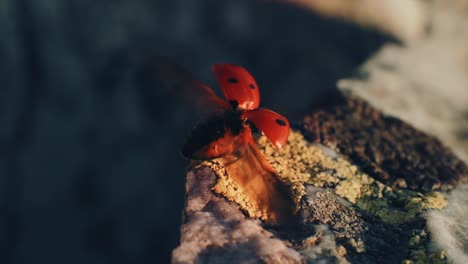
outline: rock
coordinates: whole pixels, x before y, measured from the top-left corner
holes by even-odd
[[[430,211],[426,215],[428,232],[430,232],[431,246],[434,249],[445,253],[450,260],[457,264],[468,263],[468,253],[466,247],[468,244],[468,234],[467,236],[468,218],[467,214],[468,208],[468,184],[464,184],[447,195],[448,205],[447,207],[441,210]]]
[[[360,68],[357,77],[339,81],[338,86],[345,91],[363,99],[374,107],[389,115],[396,117],[429,134],[435,136],[454,151],[463,160],[468,163],[468,88],[468,77],[466,73],[468,69],[468,17],[467,13],[450,8],[449,1],[434,1],[434,8],[437,12],[431,12],[431,28],[430,33],[425,39],[406,47],[390,44],[386,45]]]
[[[458,54],[468,54],[465,46],[467,16],[444,6],[441,1],[434,1],[435,6],[442,5],[440,10],[431,14],[432,30],[427,38],[406,47],[391,45],[385,47],[362,67],[357,77],[339,82],[342,93],[321,105],[310,110],[297,130],[292,132],[287,145],[279,151],[275,150],[264,137],[258,137],[257,143],[276,173],[269,176],[287,189],[280,194],[290,198],[291,210],[281,211],[283,219],[289,219],[289,224],[272,221],[272,214],[263,214],[254,195],[244,195],[248,180],[240,182],[230,175],[229,165],[221,159],[193,164],[187,176],[187,191],[184,223],[181,229],[181,245],[173,251],[173,263],[259,262],[270,263],[285,261],[293,263],[419,263],[464,263],[467,258],[466,218],[466,182],[468,178],[466,138],[467,86],[465,57]],[[258,241],[268,241],[272,248],[259,246]],[[245,233],[235,230],[249,228]],[[446,43],[452,50],[444,48]]]
[[[181,246],[173,251],[172,263],[260,263],[298,263],[302,260],[300,254],[292,249],[270,232],[263,228],[261,221],[247,218],[240,209],[238,205],[214,194],[212,189],[216,183],[217,176],[210,168],[203,167],[187,174],[186,184],[187,202],[184,213],[185,222],[181,229]]]
[[[347,156],[365,172],[370,174],[375,178],[392,185],[402,185],[417,191],[445,190],[449,189],[455,184],[468,178],[468,167],[437,139],[429,136],[415,129],[409,125],[395,118],[384,115],[379,111],[361,99],[355,98],[343,99],[342,103],[331,106],[329,110],[324,109],[305,117],[304,128],[306,137],[315,142],[338,148],[342,154]]]
[[[466,11],[468,1],[434,1],[431,16],[431,30],[427,37],[416,44],[405,47],[387,44],[361,68],[356,78],[339,81],[339,87],[347,93],[362,98],[374,107],[415,127],[438,138],[442,144],[450,148],[463,162],[468,163],[468,88],[468,80],[466,72],[468,71],[468,45],[468,16]],[[425,239],[420,246],[414,248],[412,255],[422,259],[432,258],[440,261],[440,251],[453,263],[466,263],[468,259],[467,219],[468,205],[466,200],[467,184],[463,184],[451,191],[448,195],[446,208],[429,212],[424,216],[427,220]],[[446,170],[441,170],[438,175],[448,181]],[[435,154],[434,159],[441,158]],[[459,9],[454,9],[454,4]]]
[[[374,28],[392,35],[404,42],[412,42],[421,39],[424,35],[425,28],[428,23],[426,5],[420,0],[395,0],[391,1],[379,0],[359,0],[355,1],[339,0],[287,0],[289,2],[300,5],[325,15],[348,20],[361,25]]]
[[[229,181],[233,191],[229,192],[217,193],[216,185],[227,177],[225,167],[217,161],[204,162],[195,166],[193,171],[187,173],[187,204],[185,210],[184,224],[181,229],[181,244],[173,253],[173,263],[196,263],[201,259],[206,263],[214,263],[219,260],[218,255],[227,254],[232,262],[247,261],[273,263],[278,259],[287,259],[296,263],[321,260],[338,262],[373,263],[377,261],[384,263],[394,263],[410,257],[411,252],[409,246],[412,235],[424,229],[425,221],[423,217],[425,211],[446,207],[445,196],[438,192],[420,193],[398,185],[391,187],[388,181],[371,177],[340,153],[323,145],[313,144],[306,141],[300,133],[292,132],[289,142],[282,150],[276,151],[264,137],[259,138],[258,143],[270,163],[279,174],[274,176],[288,187],[296,208],[290,216],[293,225],[271,225],[268,220],[256,214],[256,207],[250,208],[252,203],[237,203],[238,192],[242,192],[242,183]],[[250,227],[255,226],[255,234],[263,234],[282,250],[271,249],[266,251],[251,243],[243,244],[245,239],[252,241],[250,232],[243,236],[234,236],[245,222]],[[264,256],[265,252],[269,252],[274,255]]]

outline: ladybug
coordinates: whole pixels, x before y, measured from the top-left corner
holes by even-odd
[[[260,94],[258,86],[252,75],[242,67],[230,64],[214,64],[212,70],[225,97],[225,101],[217,96],[211,88],[201,82],[193,81],[202,90],[205,98],[211,105],[215,105],[219,110],[209,118],[195,126],[182,149],[182,155],[190,159],[199,160],[208,160],[222,157],[233,154],[239,158],[243,157],[251,160],[255,160],[266,170],[273,172],[271,168],[256,145],[252,135],[253,130],[260,130],[277,149],[283,147],[287,142],[290,131],[290,125],[287,118],[269,109],[259,108],[260,102]]]

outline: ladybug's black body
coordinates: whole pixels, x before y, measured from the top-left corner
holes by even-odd
[[[195,154],[211,143],[219,140],[228,135],[232,137],[240,135],[244,128],[243,120],[241,118],[242,111],[227,110],[222,113],[214,115],[196,125],[187,139],[182,149],[182,155],[187,158],[194,159],[202,159]]]

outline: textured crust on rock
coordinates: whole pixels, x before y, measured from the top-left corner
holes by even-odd
[[[272,146],[264,136],[258,140],[259,146],[272,166],[278,173],[279,178],[286,183],[291,186],[295,201],[299,202],[305,194],[305,184],[309,184],[317,187],[334,188],[336,193],[341,197],[346,199],[354,203],[361,197],[382,197],[385,186],[359,170],[359,168],[348,161],[334,150],[317,144],[312,144],[306,141],[300,133],[292,131],[287,144],[279,151]]]
[[[408,245],[415,230],[424,230],[424,220],[420,215],[426,210],[443,208],[447,203],[445,197],[439,192],[422,193],[409,190],[400,186],[391,187],[361,171],[359,167],[354,165],[338,152],[319,144],[313,144],[305,140],[300,133],[292,131],[288,144],[276,152],[266,138],[260,136],[258,143],[266,158],[278,174],[278,179],[291,189],[290,193],[299,210],[295,217],[297,225],[295,230],[278,229],[274,232],[268,231],[263,223],[255,218],[261,219],[266,216],[243,194],[242,189],[226,172],[222,163],[218,160],[197,164],[187,176],[187,202],[185,210],[185,222],[181,230],[181,246],[173,251],[173,263],[215,263],[227,259],[234,261],[276,263],[293,263],[322,261],[340,263],[377,263],[383,255],[386,263],[394,263],[406,259],[417,259],[414,255],[415,250],[428,250],[426,241],[410,252]]]
[[[302,217],[306,223],[316,223],[325,224],[331,227],[335,234],[336,238],[342,240],[347,239],[347,243],[348,247],[354,247],[354,251],[361,252],[365,250],[363,242],[360,236],[365,230],[366,226],[361,213],[348,203],[341,199],[331,191],[326,189],[309,186],[307,189],[307,198],[302,202],[306,203],[301,207],[303,209],[300,212]]]
[[[468,167],[438,140],[393,117],[386,116],[361,99],[351,97],[343,100],[327,109],[323,109],[305,117],[303,129],[307,138],[311,141],[338,148],[341,153],[348,157],[365,172],[383,182],[394,186],[407,187],[411,189],[425,192],[433,190],[447,190],[462,181],[466,181],[468,174]]]

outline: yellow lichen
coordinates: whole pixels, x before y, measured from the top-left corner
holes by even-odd
[[[218,181],[212,189],[215,193],[222,195],[229,200],[237,203],[250,217],[262,219],[263,221],[270,222],[274,222],[273,218],[265,208],[262,208],[257,200],[252,198],[246,190],[243,184],[228,175],[225,167],[217,159],[212,161],[205,161],[200,164],[206,166],[207,166],[213,169],[218,176]]]
[[[338,155],[337,151],[318,145],[307,142],[299,132],[292,132],[289,138],[289,143],[278,151],[271,145],[265,137],[261,137],[258,141],[260,148],[265,154],[266,158],[279,175],[283,181],[291,183],[300,183],[298,187],[299,191],[293,193],[300,195],[304,194],[305,183],[318,187],[334,187],[337,195],[354,203],[361,197],[365,196],[378,198],[382,196],[385,186],[367,175],[361,172],[357,167]]]
[[[213,161],[206,161],[201,164],[211,167],[215,172],[219,178],[216,184],[213,188],[213,191],[218,194],[225,196],[229,200],[238,203],[249,215],[254,218],[259,218],[265,221],[268,217],[267,214],[260,209],[258,205],[255,201],[252,201],[243,188],[242,185],[237,182],[232,178],[228,176],[224,166],[222,166],[219,162]]]
[[[429,209],[443,209],[447,204],[445,197],[439,192],[434,192],[423,194],[405,189],[393,189],[362,172],[354,165],[338,154],[336,150],[307,142],[300,133],[292,132],[287,145],[278,151],[271,145],[265,137],[261,137],[258,141],[260,148],[265,154],[267,159],[280,176],[283,181],[295,184],[295,188],[300,191],[294,191],[296,202],[304,192],[304,183],[310,184],[317,187],[332,187],[337,195],[355,204],[362,209],[371,213],[390,223],[404,223],[410,221],[423,211]],[[398,207],[393,205],[403,205],[403,209]]]
[[[335,193],[361,209],[378,217],[387,223],[402,224],[413,220],[426,210],[444,208],[448,202],[441,192],[432,192],[424,194],[406,189],[403,184],[392,189],[361,171],[344,157],[340,156],[338,151],[320,145],[308,143],[300,133],[292,131],[288,144],[281,149],[277,151],[264,136],[257,139],[258,145],[276,174],[269,173],[251,178],[252,174],[258,174],[255,168],[259,164],[251,164],[245,161],[239,162],[222,159],[202,162],[198,165],[211,167],[218,176],[218,180],[213,188],[214,192],[225,197],[229,200],[235,202],[251,217],[260,219],[268,223],[274,223],[285,222],[282,215],[294,214],[299,207],[300,202],[306,194],[306,185],[334,189]],[[431,253],[427,247],[427,239],[419,234],[414,234],[409,241],[410,250],[407,258],[402,263],[428,263],[447,264],[447,259],[444,251]],[[278,183],[288,188],[287,192],[277,189]]]
[[[277,176],[270,171],[262,168],[260,161],[255,159],[243,158],[243,155],[234,154],[230,154],[219,159],[210,161],[206,161],[201,164],[211,167],[219,177],[213,189],[215,193],[222,195],[231,201],[238,203],[243,210],[251,217],[260,219],[271,224],[283,224],[292,223],[291,219],[297,209],[298,202],[293,200],[291,193],[294,189],[295,184],[290,186],[279,180]]]
[[[308,143],[299,132],[292,131],[287,144],[280,150],[275,149],[270,143],[266,137],[262,136],[257,141],[260,149],[271,166],[278,173],[274,177],[285,184],[289,188],[289,192],[297,210],[299,202],[305,194],[305,183],[318,187],[333,188],[338,196],[346,199],[360,208],[377,216],[384,221],[391,223],[404,223],[410,221],[425,210],[430,209],[440,209],[448,205],[445,198],[440,192],[432,192],[424,195],[420,193],[401,188],[392,189],[379,181],[362,172],[354,165],[339,155],[338,151],[320,145]],[[213,190],[218,193],[237,203],[252,217],[259,218],[266,221],[273,217],[271,212],[258,201],[259,198],[252,194],[253,190],[240,180],[229,176],[221,161],[214,160],[202,163],[213,168],[220,178]],[[262,199],[271,199],[267,197]]]
[[[445,208],[448,204],[448,202],[446,198],[439,192],[431,192],[426,194],[425,194],[422,201],[425,208],[430,209],[440,209]]]

